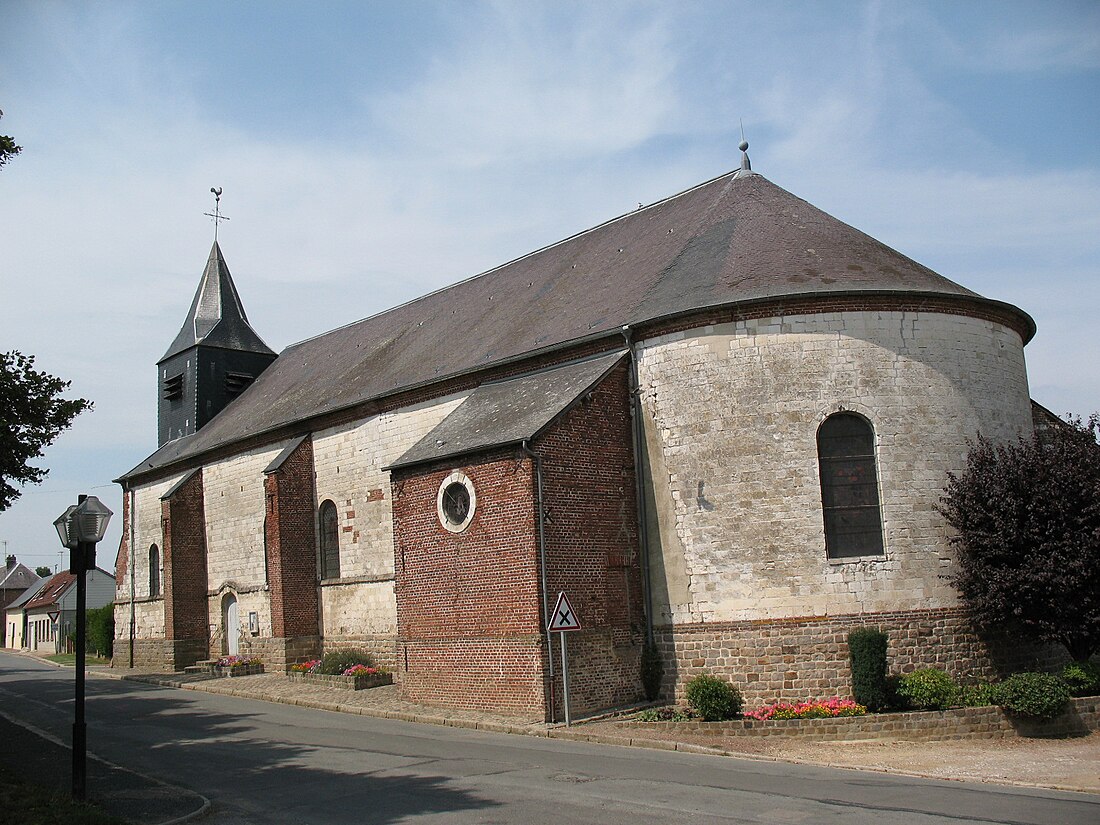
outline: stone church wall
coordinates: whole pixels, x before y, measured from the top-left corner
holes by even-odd
[[[395,649],[397,618],[394,591],[394,549],[389,472],[382,470],[449,414],[466,396],[461,394],[407,407],[348,424],[317,431],[313,437],[317,505],[331,499],[337,507],[340,543],[340,577],[321,584],[321,614],[325,650],[344,649],[366,649],[378,664],[391,669],[396,666]]]
[[[161,518],[162,511],[160,498],[183,477],[177,474],[152,484],[139,486],[134,492],[135,504],[133,514],[128,504],[124,506],[125,573],[116,583],[115,628],[115,662],[120,666],[130,666],[129,647],[131,617],[130,596],[131,587],[129,533],[130,520],[134,521],[134,554],[133,563],[134,605],[134,666],[158,666],[166,663],[164,600],[162,595],[154,598],[150,597],[149,549],[151,544],[157,544],[162,566],[164,543]],[[158,571],[161,576],[161,593],[163,593],[163,575]]]
[[[237,632],[239,644],[255,638],[269,638],[272,633],[264,538],[265,501],[264,470],[287,444],[280,442],[205,465],[203,473],[207,559],[207,606],[211,656],[228,652],[228,634]],[[224,628],[224,600],[231,591],[237,599],[239,623],[237,628]],[[251,611],[257,614],[259,632],[256,637],[249,635],[248,619]]]
[[[645,416],[655,620],[669,658],[667,678],[677,691],[695,673],[710,669],[744,680],[758,645],[742,622],[800,622],[823,617],[893,615],[897,628],[927,625],[923,610],[955,610],[959,601],[945,577],[952,565],[944,522],[935,509],[949,472],[963,467],[968,443],[978,432],[995,439],[1009,439],[1031,431],[1030,406],[1019,334],[988,320],[932,313],[871,311],[767,318],[719,325],[649,339],[640,350],[640,372]],[[826,558],[815,432],[825,417],[842,409],[862,414],[874,427],[885,549],[884,555],[836,561]],[[820,693],[828,683],[842,691],[848,663],[833,634],[809,646],[819,663],[815,676],[783,678],[784,699]],[[785,644],[788,665],[808,659],[797,644]],[[760,686],[760,700],[775,699],[776,683]],[[952,629],[938,644],[948,645],[964,631]]]

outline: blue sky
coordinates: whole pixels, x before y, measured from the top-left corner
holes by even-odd
[[[223,186],[221,244],[254,328],[275,349],[385,309],[734,168],[743,120],[755,171],[972,290],[1028,310],[1040,330],[1026,351],[1033,397],[1057,413],[1100,411],[1100,290],[1100,4],[1093,2],[707,2],[71,3],[7,0],[0,29],[0,133],[15,135],[25,152],[0,173],[0,351],[21,349],[97,405],[45,453],[50,476],[0,516],[0,542],[30,565],[58,562],[52,521],[79,492],[95,493],[120,513],[119,488],[109,482],[156,448],[155,365],[183,320],[212,241],[210,186]],[[101,547],[101,561],[110,570],[120,534],[119,516]]]

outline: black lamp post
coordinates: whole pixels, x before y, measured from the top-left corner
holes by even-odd
[[[72,734],[72,795],[75,800],[84,800],[86,796],[86,739],[85,704],[86,598],[86,571],[95,567],[96,544],[104,537],[112,512],[95,497],[79,495],[77,505],[70,505],[54,524],[63,545],[71,551],[70,572],[77,578],[77,597],[75,639],[76,657],[75,715]]]

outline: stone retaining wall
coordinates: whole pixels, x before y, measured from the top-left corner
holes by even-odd
[[[1041,737],[1050,738],[1085,735],[1100,730],[1100,697],[1074,698],[1065,712],[1053,720],[1043,721],[1013,717],[997,706],[952,709],[941,711],[872,714],[864,716],[817,719],[759,720],[745,719],[722,722],[656,722],[622,721],[617,726],[631,729],[672,731],[686,733],[720,733],[732,735],[796,737],[809,741],[902,740],[927,741],[967,738]]]

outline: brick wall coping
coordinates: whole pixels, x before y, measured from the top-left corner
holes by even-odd
[[[868,613],[809,615],[790,617],[766,617],[762,618],[706,622],[698,622],[654,625],[654,632],[681,634],[697,631],[715,632],[713,631],[736,630],[767,626],[793,626],[819,623],[836,622],[848,624],[877,624],[900,620],[911,621],[926,618],[930,620],[942,619],[946,616],[969,616],[968,611],[962,607],[942,607]]]
[[[700,733],[770,737],[797,737],[809,741],[893,740],[899,739],[923,741],[945,740],[958,738],[1055,737],[1080,736],[1100,730],[1100,697],[1073,698],[1067,709],[1056,719],[1044,721],[1013,717],[998,706],[955,708],[942,711],[869,714],[865,716],[813,719],[769,720],[740,719],[721,722],[688,721],[684,722],[646,722],[628,719],[615,724],[622,728],[681,733]]]
[[[395,580],[394,574],[377,574],[352,577],[347,577],[324,579],[319,582],[321,587],[328,587],[345,586],[366,583],[375,583],[390,582]]]

